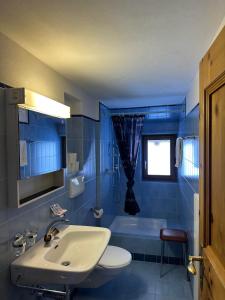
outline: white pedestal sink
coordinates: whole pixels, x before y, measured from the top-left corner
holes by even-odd
[[[31,285],[46,284],[61,284],[66,285],[73,284],[77,284],[83,281],[94,268],[100,259],[108,244],[111,234],[110,230],[106,228],[83,226],[69,225],[71,226],[64,226],[54,240],[47,247],[42,239],[40,241],[21,256],[16,259],[11,265],[11,279],[14,284],[27,284]]]

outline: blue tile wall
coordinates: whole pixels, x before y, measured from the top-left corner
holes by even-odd
[[[179,128],[179,136],[183,137],[190,136],[196,136],[196,138],[192,138],[184,139],[183,148],[183,156],[181,168],[179,170],[179,184],[182,195],[180,205],[181,217],[181,221],[184,227],[188,231],[189,239],[189,250],[190,254],[193,254],[194,225],[194,193],[198,193],[199,189],[199,138],[198,140],[199,132],[199,106],[196,106],[187,116],[181,120]]]
[[[81,116],[77,117],[73,117],[67,121],[67,151],[77,153],[77,159],[80,164],[80,169],[77,175],[84,175],[85,189],[84,193],[75,198],[71,200],[72,211],[75,211],[75,213],[72,217],[73,223],[81,225],[83,224],[88,225],[95,225],[95,220],[90,209],[96,206],[96,141],[96,134],[98,126],[98,122],[88,118]],[[74,176],[69,174],[68,179]]]
[[[20,178],[23,179],[31,176],[35,176],[59,170],[62,168],[62,146],[61,135],[65,135],[65,122],[66,121],[51,117],[32,111],[28,111],[29,117],[29,124],[19,123],[19,132],[20,140],[25,140],[27,143],[27,153],[28,162],[27,166],[20,167]]]
[[[38,239],[42,238],[47,226],[53,219],[49,211],[49,206],[57,201],[63,207],[69,210],[67,217],[71,220],[71,224],[94,225],[95,221],[91,212],[91,207],[95,206],[96,200],[96,175],[95,164],[96,160],[95,145],[94,147],[97,122],[84,118],[77,119],[73,118],[68,121],[67,131],[67,135],[72,144],[68,143],[68,149],[72,147],[71,151],[75,151],[79,145],[79,157],[83,161],[79,172],[85,176],[86,184],[85,192],[76,198],[72,199],[68,199],[68,190],[66,185],[65,189],[56,192],[24,207],[19,209],[13,209],[8,207],[7,192],[7,174],[6,170],[7,160],[6,140],[5,113],[4,91],[0,88],[0,196],[0,273],[0,290],[1,300],[34,300],[36,298],[28,292],[14,287],[10,282],[10,263],[16,258],[11,245],[14,235],[18,232],[23,232],[27,229],[38,230]],[[86,147],[85,153],[81,150]]]
[[[72,117],[67,123],[67,148],[68,152],[73,152],[77,153],[77,159],[80,164],[80,174],[85,176],[85,182],[91,180],[96,177],[96,134],[98,123],[99,122],[80,116],[78,117]]]
[[[104,208],[104,213],[103,217],[101,221],[101,225],[108,227],[112,222],[116,214],[116,208],[114,199],[113,194],[113,174],[112,170],[113,166],[112,164],[113,146],[113,132],[110,112],[108,108],[101,104],[100,105],[100,113],[99,136],[99,172],[97,172],[98,176],[98,185],[97,202],[98,206]]]

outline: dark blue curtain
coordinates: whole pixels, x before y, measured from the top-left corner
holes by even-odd
[[[134,178],[137,161],[137,157],[140,143],[141,133],[143,127],[143,123],[144,115],[127,115],[125,116],[112,116],[113,125],[118,146],[125,174],[127,178],[127,187],[125,203],[124,211],[131,215],[134,215],[140,211],[138,204],[136,201],[135,196],[133,189],[134,183]]]

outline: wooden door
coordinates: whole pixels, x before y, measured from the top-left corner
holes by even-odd
[[[200,245],[202,249],[203,260],[202,267],[202,278],[200,286],[200,300],[225,300],[225,27],[223,29],[202,60],[200,64]]]

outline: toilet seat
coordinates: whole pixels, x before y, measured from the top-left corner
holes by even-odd
[[[124,249],[119,247],[113,246],[107,246],[107,247],[98,264],[98,266],[109,269],[115,269],[124,267],[130,264],[130,263],[132,259],[131,253]]]
[[[99,262],[94,269],[90,273],[85,280],[80,283],[77,287],[84,288],[96,288],[100,287],[113,279],[121,273],[130,263],[132,259],[130,252],[122,248],[114,246],[107,246]]]

